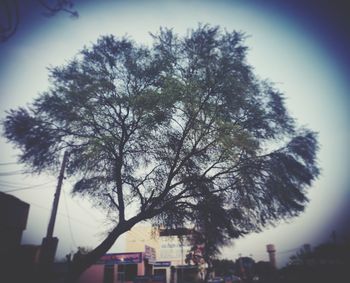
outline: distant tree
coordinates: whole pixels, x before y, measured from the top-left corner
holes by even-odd
[[[284,282],[296,283],[311,282],[335,282],[344,283],[348,281],[347,275],[350,264],[350,241],[344,241],[346,242],[332,243],[324,243],[317,246],[312,250],[309,245],[303,246],[296,254],[292,256],[289,264],[280,271],[280,275],[284,278]]]
[[[346,242],[332,243],[323,243],[316,246],[312,251],[310,245],[304,245],[296,254],[291,256],[290,259],[289,265],[308,265],[331,264],[350,264],[350,241],[344,241]]]
[[[312,258],[312,254],[311,247],[309,244],[306,244],[298,250],[296,254],[291,256],[289,262],[289,264],[296,265],[301,264],[305,264],[308,260]]]
[[[237,259],[235,263],[236,269],[236,274],[238,274],[244,281],[251,282],[255,274],[255,261],[250,257],[241,257]],[[258,266],[262,264],[260,262]]]
[[[103,241],[89,253],[73,263],[69,274],[71,282],[109,250],[119,236],[141,221],[152,220],[154,224],[170,228],[181,227],[193,222],[193,215],[202,211],[201,205],[205,199],[217,203],[220,214],[227,214],[224,231],[235,231],[236,235],[260,230],[265,226],[299,214],[307,202],[305,190],[318,175],[316,160],[317,143],[315,133],[305,129],[299,130],[285,109],[283,95],[269,83],[259,81],[246,61],[247,47],[243,45],[244,35],[237,32],[222,32],[219,28],[204,25],[192,30],[186,37],[179,37],[170,30],[162,29],[153,36],[153,46],[139,46],[127,38],[117,39],[112,36],[101,37],[92,47],[83,49],[75,58],[64,66],[50,69],[51,87],[37,98],[29,107],[10,110],[3,124],[5,137],[20,149],[19,161],[27,165],[32,172],[50,171],[55,173],[64,150],[70,154],[66,175],[76,179],[73,193],[90,199],[106,211],[106,215],[116,222]],[[219,220],[211,223],[217,227],[221,225]]]
[[[254,275],[255,275],[259,278],[259,282],[264,283],[276,282],[276,269],[272,266],[270,262],[260,261],[254,264]]]
[[[226,259],[214,259],[212,262],[214,271],[216,276],[225,276],[234,274],[236,269],[234,261]]]

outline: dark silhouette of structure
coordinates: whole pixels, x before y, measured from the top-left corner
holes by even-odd
[[[269,259],[270,263],[273,268],[276,268],[276,250],[274,245],[273,244],[269,244],[267,246],[266,245],[267,251],[269,255]]]
[[[11,195],[0,192],[0,254],[2,255],[7,254],[20,245],[23,230],[25,230],[29,211],[29,204],[26,203]]]
[[[22,234],[26,227],[30,205],[11,195],[0,192],[0,282],[24,282],[23,280],[26,276],[28,281],[29,272],[33,272],[33,266],[38,253],[38,248],[34,246],[21,246]]]

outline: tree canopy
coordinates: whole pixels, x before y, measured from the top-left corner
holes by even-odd
[[[138,44],[126,37],[103,36],[93,45],[85,48],[64,66],[50,68],[50,88],[38,96],[29,107],[10,110],[3,124],[5,137],[20,149],[20,160],[34,172],[56,170],[64,150],[69,152],[67,175],[77,179],[72,193],[87,197],[108,211],[108,215],[116,220],[115,227],[103,243],[93,251],[95,258],[106,252],[118,236],[140,221],[152,219],[153,223],[171,228],[180,227],[193,222],[196,214],[203,212],[204,200],[211,201],[217,209],[217,217],[213,209],[209,212],[218,224],[222,219],[219,215],[227,215],[220,229],[230,237],[260,230],[266,225],[300,214],[307,202],[305,190],[317,176],[319,171],[316,163],[317,143],[316,134],[308,129],[300,129],[288,113],[284,104],[284,95],[270,83],[257,78],[247,60],[247,48],[244,44],[245,34],[236,31],[230,32],[206,25],[201,25],[184,36],[179,36],[169,29],[161,28],[156,34],[152,34],[153,44],[148,46]]]

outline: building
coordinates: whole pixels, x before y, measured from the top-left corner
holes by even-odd
[[[189,230],[183,231],[177,231],[169,232],[169,230],[163,231],[145,225],[140,225],[134,227],[126,233],[126,246],[125,250],[128,252],[134,252],[138,251],[143,250],[145,245],[149,245],[155,249],[156,257],[157,261],[164,262],[171,262],[171,265],[175,266],[179,265],[183,265],[186,255],[191,249],[191,245],[184,237],[182,242],[177,235],[179,233],[186,234],[184,233],[189,233]]]
[[[29,210],[30,205],[26,203],[11,195],[0,192],[0,254],[3,255],[15,249],[20,246],[21,241],[23,232],[26,228]]]
[[[85,271],[80,278],[79,282],[88,283],[102,282],[106,283],[123,282],[133,282],[137,276],[144,276],[151,275],[151,270],[147,261],[145,261],[145,257],[143,253],[139,252],[140,253],[115,253],[107,254],[102,257],[97,264],[95,264]]]
[[[191,247],[188,241],[180,241],[178,237],[173,233],[163,233],[157,229],[153,229],[151,226],[139,225],[134,227],[126,233],[125,240],[125,251],[122,253],[110,253],[103,256],[98,263],[92,266],[83,273],[79,281],[81,283],[104,283],[135,282],[133,281],[145,282],[149,279],[151,282],[172,283],[177,282],[177,277],[181,277],[185,278],[188,275],[192,276],[198,272],[198,268],[193,266],[184,266],[184,260]]]
[[[29,281],[33,278],[36,265],[38,258],[40,248],[38,246],[30,245],[21,245],[22,234],[26,227],[30,205],[13,196],[0,192],[0,281],[3,282],[4,278],[11,278],[11,282],[20,282]]]
[[[186,254],[190,251],[192,246],[184,236],[182,241],[179,239],[178,235],[188,235],[191,231],[187,229],[167,230],[162,230],[143,225],[139,225],[134,227],[126,233],[126,251],[131,252],[142,249],[147,243],[155,249],[156,260],[153,266],[153,274],[157,276],[161,276],[165,278],[167,283],[172,282],[176,282],[176,278],[184,274],[188,273],[190,269],[187,266],[183,268],[179,267],[185,265]],[[193,272],[192,267],[191,272],[192,274]],[[181,272],[177,271],[181,270]]]

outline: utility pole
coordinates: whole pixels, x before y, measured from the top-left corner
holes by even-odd
[[[56,218],[61,190],[62,185],[64,176],[65,168],[68,158],[68,153],[64,152],[63,160],[62,162],[60,171],[58,179],[58,183],[56,189],[56,191],[54,197],[52,209],[49,223],[48,225],[46,237],[48,238],[52,238],[53,234],[54,226]]]
[[[43,271],[48,274],[51,270],[53,264],[58,242],[58,238],[53,236],[53,231],[57,213],[59,200],[62,186],[66,164],[68,160],[68,153],[65,151],[61,165],[60,172],[58,177],[58,181],[56,189],[54,196],[53,204],[50,218],[47,230],[46,237],[43,238],[39,258],[39,262]]]

